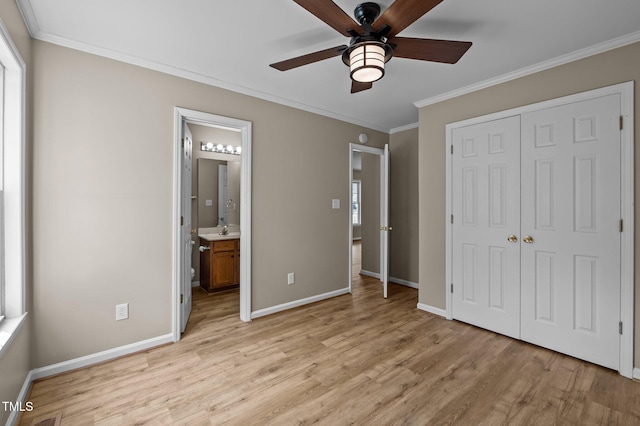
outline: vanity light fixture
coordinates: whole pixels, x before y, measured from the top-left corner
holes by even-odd
[[[222,144],[215,144],[208,142],[201,141],[201,151],[229,154],[237,155],[241,155],[241,146],[235,147],[231,145],[227,145],[226,147]]]

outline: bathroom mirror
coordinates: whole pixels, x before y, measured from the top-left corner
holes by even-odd
[[[230,226],[239,225],[240,211],[240,161],[228,161],[205,158],[197,158],[197,181],[198,193],[197,198],[198,228],[207,228],[219,226]]]

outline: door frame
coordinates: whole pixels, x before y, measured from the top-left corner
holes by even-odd
[[[380,218],[381,226],[389,226],[389,208],[388,204],[389,196],[389,191],[387,183],[389,170],[387,166],[389,157],[387,149],[365,146],[353,143],[349,143],[349,229],[348,233],[349,239],[348,261],[349,271],[349,292],[352,293],[352,286],[353,282],[352,269],[353,223],[351,207],[351,195],[353,180],[353,156],[354,152],[359,152],[373,154],[380,157]],[[388,281],[388,231],[386,231],[386,239],[384,233],[380,231],[380,270],[379,277],[384,285],[386,276],[386,281]],[[387,298],[387,289],[385,285],[384,292],[384,297]],[[386,257],[387,266],[384,265]],[[385,249],[385,240],[387,246]]]
[[[450,154],[452,147],[452,137],[453,129],[527,113],[539,110],[614,94],[619,94],[621,98],[621,114],[624,123],[621,132],[621,214],[624,226],[621,236],[621,281],[620,320],[625,325],[620,340],[620,374],[631,379],[633,373],[634,317],[634,149],[634,82],[631,81],[580,93],[468,119],[446,125],[446,152]],[[452,283],[453,252],[451,219],[453,210],[452,183],[452,156],[448,155],[446,166],[446,271],[445,284],[446,306],[446,318],[452,320],[452,299],[449,287]]]
[[[180,222],[181,176],[180,163],[182,126],[183,122],[212,127],[217,127],[240,131],[242,153],[241,157],[240,220],[240,254],[241,258],[240,273],[240,320],[247,322],[251,321],[251,196],[251,160],[252,122],[174,106],[173,199],[173,232],[172,317],[172,333],[174,342],[180,341],[180,256],[182,248],[180,242]]]

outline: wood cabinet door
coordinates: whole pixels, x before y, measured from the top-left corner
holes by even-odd
[[[235,283],[236,268],[235,255],[235,250],[233,251],[213,252],[213,286],[218,287],[232,285]]]

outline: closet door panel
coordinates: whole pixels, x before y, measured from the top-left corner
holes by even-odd
[[[453,318],[519,339],[520,327],[520,252],[518,239],[520,226],[520,170],[520,117],[511,117],[504,119],[456,129],[452,133],[454,147],[452,184],[453,190],[453,281],[452,314]],[[509,241],[509,235],[514,235],[515,241]]]
[[[620,97],[616,94],[538,111],[522,115],[521,180],[521,230],[523,243],[521,247],[521,286],[522,306],[521,335],[523,340],[615,369],[619,368],[619,343],[618,324],[620,317],[620,234],[618,229],[620,214]]]

